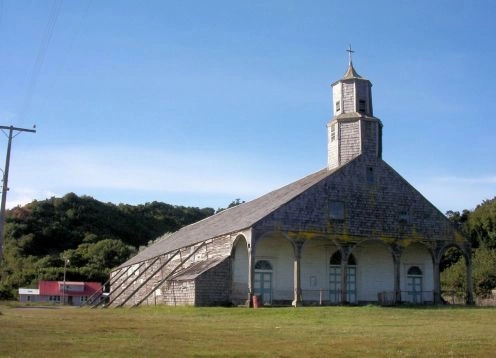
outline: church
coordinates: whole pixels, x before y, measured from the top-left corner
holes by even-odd
[[[403,303],[420,304],[437,304],[442,302],[440,284],[440,264],[442,256],[449,247],[457,247],[465,259],[467,274],[466,303],[473,303],[471,250],[469,241],[455,230],[448,219],[382,159],[383,122],[373,114],[372,83],[358,74],[353,65],[350,47],[348,67],[343,77],[331,84],[332,117],[327,125],[328,143],[328,162],[325,168],[256,199],[228,209],[162,237],[111,272],[108,307],[164,304],[205,306],[212,305],[316,305],[377,303],[387,305]]]

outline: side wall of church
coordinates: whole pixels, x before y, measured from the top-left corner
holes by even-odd
[[[167,288],[162,289],[163,285],[159,287],[159,283],[172,274],[188,267],[192,264],[197,262],[220,257],[230,257],[232,245],[234,238],[230,235],[226,235],[187,247],[182,248],[159,256],[158,260],[154,258],[147,260],[143,263],[134,264],[132,268],[124,267],[112,273],[112,277],[117,277],[122,270],[128,270],[117,281],[111,283],[110,306],[116,306],[121,304],[128,305],[133,305],[138,303],[153,291],[141,304],[146,305],[152,305],[156,303],[166,303],[171,301],[167,296]]]
[[[230,303],[230,294],[231,288],[230,284],[231,280],[231,261],[229,257],[218,265],[203,273],[196,279],[195,305],[199,306],[220,305],[224,305]]]
[[[204,306],[215,305],[221,305],[225,304],[229,301],[231,268],[229,257],[219,264],[204,272],[194,279],[188,280],[174,280],[168,281],[162,286],[161,293],[162,299],[161,303],[174,306],[179,305]]]
[[[159,302],[170,306],[181,305],[191,306],[195,305],[195,294],[196,284],[195,280],[175,281],[176,280],[168,282],[162,286],[160,297],[163,299]]]

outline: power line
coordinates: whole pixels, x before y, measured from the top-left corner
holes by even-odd
[[[61,9],[63,0],[54,0],[49,17],[46,29],[39,47],[29,82],[28,88],[25,99],[20,111],[20,121],[24,120],[24,118],[29,107],[37,84],[39,75],[43,66],[46,53],[54,31],[55,25]]]

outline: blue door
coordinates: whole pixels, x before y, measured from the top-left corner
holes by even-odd
[[[423,274],[421,270],[418,266],[413,266],[409,268],[407,275],[407,286],[408,298],[410,302],[415,304],[419,304],[423,303]]]
[[[341,267],[336,265],[331,265],[330,267],[329,278],[329,297],[330,303],[340,303],[341,301]]]
[[[330,258],[329,275],[329,297],[330,303],[341,303],[341,292],[342,288],[341,277],[341,253],[338,249]],[[346,293],[346,301],[350,303],[356,303],[357,299],[356,286],[356,275],[357,269],[355,257],[351,253],[348,258],[347,268],[346,283],[347,290]]]
[[[261,300],[264,305],[270,305],[272,302],[272,266],[269,261],[265,260],[260,260],[255,263],[254,284],[254,293],[256,296],[260,296]]]

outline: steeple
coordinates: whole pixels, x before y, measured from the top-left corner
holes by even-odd
[[[332,100],[333,116],[328,124],[328,169],[334,169],[346,163],[359,155],[366,155],[372,158],[381,158],[382,152],[382,122],[373,116],[372,97],[371,89],[372,83],[358,74],[353,65],[351,45],[348,50],[349,56],[349,61],[347,70],[342,78],[332,84]]]
[[[351,43],[348,50],[346,50],[349,54],[349,61],[348,68],[343,78],[344,79],[361,78],[361,77],[356,71],[353,66],[352,57],[352,53],[356,52],[351,49]]]

